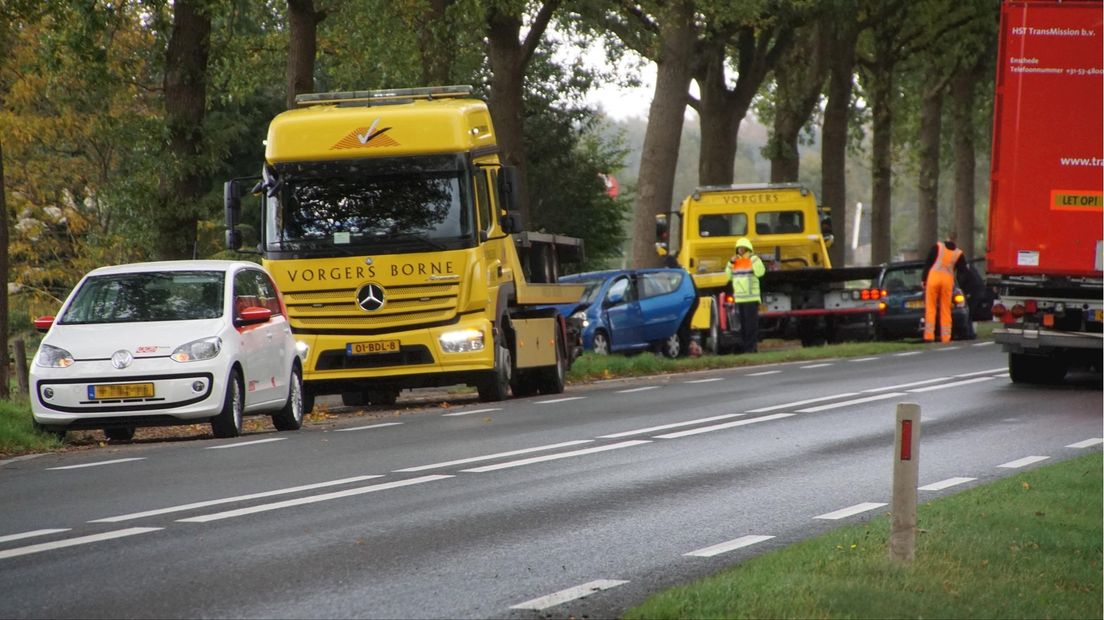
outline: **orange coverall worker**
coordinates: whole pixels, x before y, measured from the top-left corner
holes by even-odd
[[[950,342],[952,333],[952,321],[951,308],[955,279],[955,271],[965,269],[964,253],[952,241],[947,242],[937,242],[929,254],[924,275],[925,307],[925,319],[923,337],[926,342],[934,342],[937,313],[940,330],[940,341],[944,343]]]

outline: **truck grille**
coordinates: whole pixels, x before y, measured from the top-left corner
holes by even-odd
[[[341,330],[416,329],[423,325],[439,323],[450,320],[456,316],[460,287],[458,283],[454,283],[385,286],[385,302],[382,308],[373,312],[365,312],[359,306],[356,299],[357,288],[317,291],[285,292],[284,298],[291,327],[297,331],[307,333],[323,330]]]

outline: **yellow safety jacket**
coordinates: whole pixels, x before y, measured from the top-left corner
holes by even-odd
[[[728,264],[725,271],[732,281],[733,293],[734,303],[761,302],[759,278],[765,273],[765,267],[762,261],[757,255],[752,254],[746,257],[737,257]]]

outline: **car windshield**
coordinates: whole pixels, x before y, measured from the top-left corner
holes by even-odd
[[[886,270],[882,282],[882,286],[889,294],[900,293],[910,293],[921,291],[923,287],[922,282],[923,268],[919,266],[913,267],[891,268]]]
[[[58,323],[65,324],[88,324],[191,320],[217,318],[223,315],[224,273],[220,271],[169,271],[116,274],[91,277],[85,280]]]
[[[470,247],[474,242],[474,221],[469,178],[463,171],[463,161],[453,157],[425,157],[366,163],[361,160],[277,166],[275,195],[269,199],[266,239],[269,252],[303,252],[331,254],[394,253]]]

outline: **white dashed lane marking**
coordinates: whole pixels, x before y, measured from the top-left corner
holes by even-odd
[[[993,380],[995,377],[981,377],[977,378],[954,382],[945,384],[907,390],[911,393],[920,393],[944,389]]]
[[[857,363],[873,361],[880,359],[877,357],[866,357],[864,358],[852,359],[847,361],[853,363]]]
[[[442,413],[443,417],[456,416],[460,416],[494,412],[503,410],[500,408],[485,408],[483,409],[479,409],[464,411],[455,412],[443,414]]]
[[[765,371],[747,374],[746,376],[750,377],[754,377],[763,376],[774,374],[778,374],[782,372],[781,370],[768,370],[770,371]]]
[[[663,439],[672,439],[704,433],[722,430],[762,422],[791,417],[797,414],[787,413],[779,413],[755,418],[688,430],[656,436],[656,438]]]
[[[992,341],[987,341],[985,342],[977,343],[970,346],[977,347],[981,347],[993,345],[995,343]]]
[[[895,356],[900,357],[919,355],[922,352],[920,351],[910,351],[906,352],[892,354]]]
[[[651,390],[658,389],[659,386],[647,386],[643,387],[621,390],[614,392],[620,394],[633,393]]]
[[[813,413],[838,408],[851,406],[893,398],[906,395],[901,392],[893,392],[883,394],[845,401],[796,410],[801,413]]]
[[[163,529],[155,527],[136,527],[116,531],[33,545],[0,551],[0,560],[46,551],[120,538],[156,531]]]
[[[333,432],[346,432],[377,429],[391,426],[400,425],[403,423],[395,422],[383,423],[371,425],[347,428],[337,429]]]
[[[1002,372],[1006,371],[1005,367],[996,368],[987,370],[977,371],[955,375],[956,378],[963,378],[970,377],[987,374]]]
[[[47,470],[66,470],[83,468],[114,464],[136,461],[145,460],[143,457],[137,457],[133,458],[127,458],[104,461],[74,465],[47,468]]]
[[[833,520],[837,520],[879,508],[888,505],[885,503],[866,502],[814,517],[815,519]]]
[[[624,442],[572,451],[547,455],[492,465],[462,470],[463,472],[480,473],[544,462],[579,456],[651,443],[649,440],[632,440]]]
[[[725,380],[720,377],[711,378],[695,380],[686,381],[683,383],[690,384],[699,384],[704,383],[715,382]]]
[[[954,477],[919,487],[918,490],[929,491],[936,491],[941,490],[976,480],[976,478],[968,477]]]
[[[873,393],[885,391],[889,391],[916,386],[929,384],[949,380],[951,377],[937,377],[937,378],[912,382],[890,386],[886,386],[882,387],[863,390],[863,393]]]
[[[584,444],[593,442],[593,440],[576,440],[571,441],[499,453],[437,463],[396,470],[395,473],[424,471],[424,470],[448,467],[520,455],[534,452],[552,450],[560,448]]]
[[[732,540],[684,554],[685,556],[704,557],[711,557],[737,549],[742,548],[762,542],[774,538],[774,536],[766,535],[747,535]]]
[[[860,394],[856,392],[847,392],[828,396],[809,399],[749,410],[748,413],[760,413],[777,410],[793,408],[803,405],[848,397]]]
[[[1011,469],[1020,468],[1051,458],[1048,456],[1030,456],[1008,462],[997,466],[999,468],[1007,468]]]
[[[1065,447],[1070,448],[1081,449],[1091,447],[1097,445],[1104,444],[1104,438],[1092,438],[1065,446]]]
[[[511,609],[522,609],[539,611],[571,601],[586,597],[591,594],[628,583],[624,580],[596,580],[587,583],[511,606]]]
[[[275,438],[270,438],[244,442],[208,447],[204,449],[222,449],[244,447],[273,442],[282,441],[287,438],[277,437]]]
[[[746,415],[739,413],[727,414],[706,418],[675,423],[634,430],[599,436],[600,439],[611,439],[640,434],[644,434],[674,428],[706,423]]]
[[[582,396],[577,396],[573,397],[568,397],[549,400],[539,401],[535,401],[535,404],[553,404],[583,399],[587,398]]]
[[[63,528],[61,529],[43,529],[8,535],[0,536],[0,543],[2,543],[29,538],[70,531],[71,528]]]
[[[821,363],[819,364],[815,364],[803,366],[798,367],[801,369],[813,369],[826,367],[834,365],[830,363]]]

